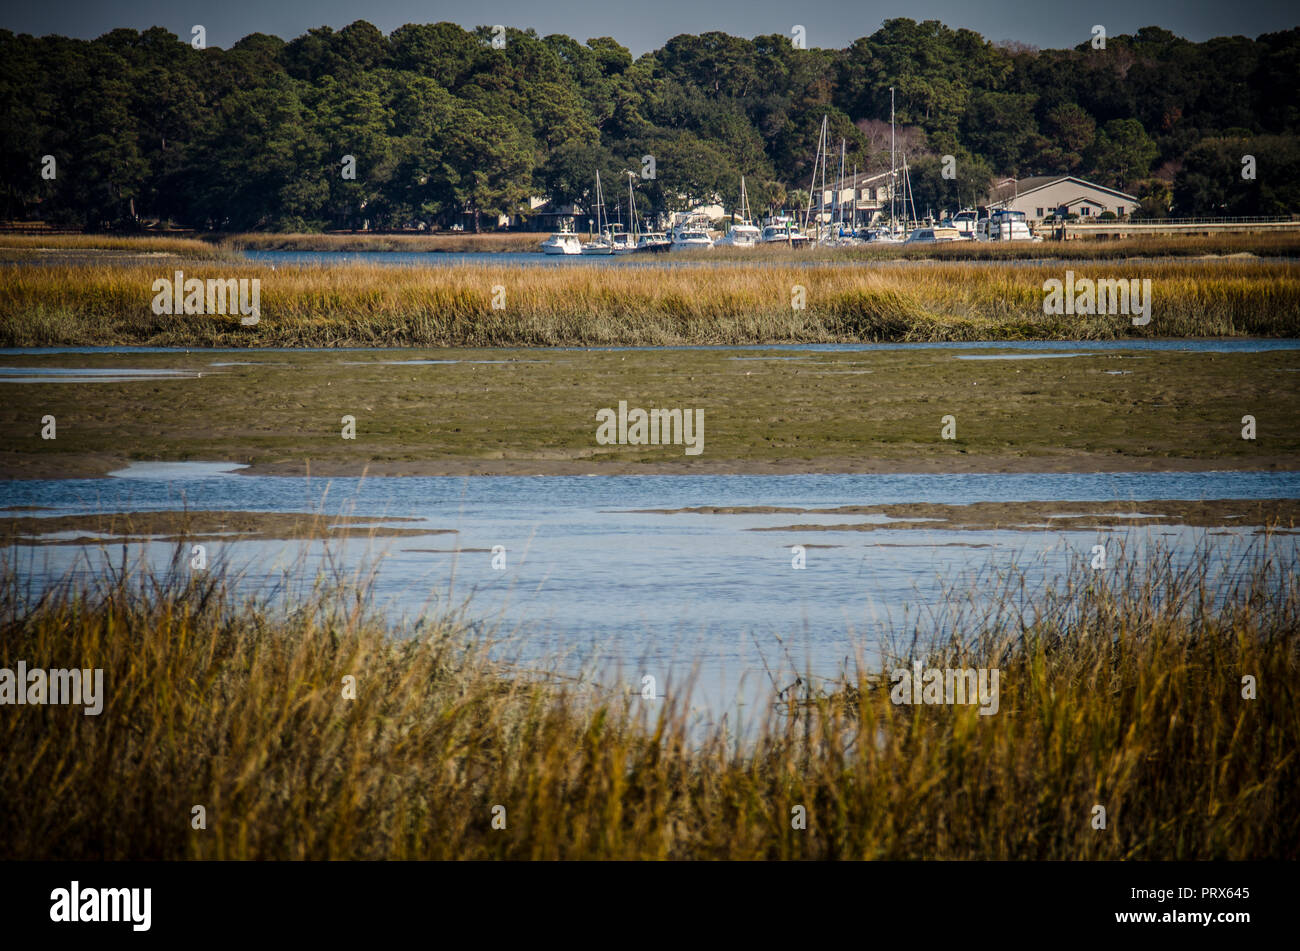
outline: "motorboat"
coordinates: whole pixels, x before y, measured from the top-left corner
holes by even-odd
[[[794,246],[799,246],[807,243],[808,239],[806,235],[802,234],[798,226],[791,221],[777,221],[767,225],[763,228],[761,240],[763,244],[785,243]]]
[[[792,244],[805,242],[809,239],[799,231],[798,226],[792,223],[783,223],[764,226],[762,234],[762,243],[788,243]]]
[[[989,217],[978,220],[976,228],[976,239],[986,241],[999,241],[1012,240],[1031,241],[1036,239],[1027,226],[1026,213],[1009,209],[996,209]]]
[[[971,209],[964,209],[941,222],[942,226],[955,228],[963,239],[972,240],[976,239],[976,228],[978,220],[978,213]]]
[[[636,246],[637,252],[664,252],[669,250],[672,243],[671,239],[666,233],[658,232],[642,232]]]
[[[717,246],[744,247],[754,247],[763,241],[762,232],[757,226],[746,223],[737,223],[731,227],[725,236],[718,240]]]
[[[540,243],[544,254],[564,255],[574,255],[582,253],[582,244],[577,234],[570,232],[557,232],[551,234],[547,240]]]
[[[699,213],[695,213],[688,215],[677,215],[669,236],[675,239],[682,233],[688,231],[701,231],[707,234],[710,229],[711,221],[706,215]]]
[[[892,244],[899,244],[904,242],[904,236],[884,228],[869,231],[866,239],[866,243],[871,245]]]
[[[953,227],[936,226],[916,228],[906,239],[904,244],[920,244],[949,243],[963,240],[958,230]]]
[[[706,250],[713,248],[713,242],[706,231],[693,229],[683,229],[675,232],[672,239],[671,251]]]
[[[637,249],[637,240],[632,234],[624,230],[621,224],[610,224],[604,233],[603,238],[611,247],[614,254],[626,254],[631,253]]]

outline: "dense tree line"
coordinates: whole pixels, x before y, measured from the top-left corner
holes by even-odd
[[[846,141],[847,162],[861,170],[888,169],[890,86],[895,86],[899,139],[907,154],[918,205],[947,209],[983,197],[991,178],[1069,172],[1140,195],[1146,214],[1274,214],[1300,211],[1300,30],[1192,43],[1154,26],[1107,40],[1106,47],[1046,51],[991,43],[971,31],[896,18],[843,50],[795,48],[787,36],[682,35],[636,60],[617,41],[509,30],[501,49],[486,26],[470,32],[450,23],[402,26],[387,37],[363,20],[336,31],[324,26],[288,42],[259,33],[227,49],[196,49],[165,29],[115,30],[92,41],[0,33],[1,169],[5,218],[39,217],[91,227],[129,227],[150,219],[209,229],[399,228],[526,211],[529,195],[585,202],[598,168],[612,195],[625,193],[627,171],[637,172],[640,211],[673,209],[715,195],[734,204],[744,174],[753,208],[780,207],[807,187],[822,117],[828,115],[833,146]],[[644,155],[655,156],[655,179],[639,179]],[[956,158],[956,178],[941,175],[943,155]],[[1242,177],[1243,155],[1254,155],[1255,178]],[[355,159],[355,178],[344,177],[345,155]]]

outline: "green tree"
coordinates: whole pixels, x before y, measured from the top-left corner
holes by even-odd
[[[1208,139],[1189,152],[1175,180],[1172,197],[1174,211],[1178,216],[1201,215],[1220,216],[1279,215],[1292,214],[1300,205],[1300,141],[1289,135]],[[1254,179],[1243,178],[1243,156],[1251,156],[1255,159]]]
[[[1037,126],[1034,116],[1035,97],[1027,94],[981,91],[972,96],[971,103],[962,124],[962,139],[971,151],[984,157],[1001,173],[1015,175],[1021,171],[1023,161],[1037,132]]]
[[[1105,123],[1089,156],[1093,177],[1103,184],[1123,189],[1136,180],[1146,176],[1158,152],[1156,145],[1136,119],[1115,119]]]

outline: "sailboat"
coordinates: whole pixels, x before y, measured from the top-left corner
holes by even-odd
[[[887,230],[880,229],[870,232],[868,242],[879,244],[893,244],[902,242],[904,235],[899,232],[896,222],[895,204],[897,192],[897,172],[895,138],[895,88],[890,86],[891,98],[891,163],[890,186],[890,218]]]
[[[597,236],[582,247],[582,255],[610,255],[614,254],[614,244],[607,232],[608,228],[608,220],[604,215],[604,203],[599,171],[597,170],[596,175],[595,194],[596,226]],[[602,229],[602,220],[606,227]]]
[[[819,134],[819,138],[808,195],[808,199],[804,217],[804,232],[815,242],[821,238],[821,218],[825,195],[825,147],[828,131],[828,117],[824,115]],[[815,230],[810,232],[813,202],[813,197],[816,192],[818,199],[818,216]],[[820,171],[821,177],[821,191],[817,192],[818,175]]]
[[[762,233],[752,220],[747,198],[745,178],[741,176],[741,190],[740,209],[741,221],[732,225],[727,234],[716,243],[720,246],[743,247],[754,247],[762,241]]]
[[[634,191],[635,172],[628,171],[629,181],[629,199],[630,215],[633,227],[629,250],[640,252],[666,252],[671,246],[671,238],[663,232],[641,230],[641,223],[636,210]],[[646,223],[649,227],[649,218]]]
[[[631,232],[624,230],[621,223],[609,226],[607,235],[612,246],[615,254],[626,254],[634,252],[638,248],[639,226],[635,206],[633,183],[634,174],[628,171],[629,181],[629,222],[632,228]],[[621,202],[620,204],[620,218],[621,216]]]
[[[910,184],[910,174],[905,153],[903,159],[904,193],[903,210],[905,218],[904,227],[904,234],[910,236],[912,232],[920,226],[920,221],[917,215],[914,200],[914,196]],[[911,212],[909,218],[907,214],[909,207]]]
[[[852,234],[852,225],[848,234],[845,230],[844,206],[846,147],[846,142],[842,137],[839,176],[832,209],[831,218],[828,236],[823,239],[822,243],[830,246],[845,247],[857,244],[856,237]]]

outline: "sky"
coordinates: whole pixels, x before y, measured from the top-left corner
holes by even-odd
[[[449,21],[468,27],[499,24],[522,29],[532,27],[541,35],[560,32],[580,40],[609,35],[638,55],[662,45],[674,35],[718,30],[745,37],[771,33],[789,34],[794,24],[805,26],[808,46],[842,48],[860,36],[870,35],[887,18],[937,19],[953,28],[968,27],[990,40],[1015,40],[1043,48],[1065,48],[1090,40],[1093,24],[1104,25],[1108,35],[1131,33],[1141,26],[1157,25],[1197,42],[1216,36],[1253,36],[1300,26],[1300,7],[1292,0],[1022,0],[628,0],[559,0],[551,4],[530,0],[145,0],[64,0],[56,3],[27,0],[0,0],[0,28],[39,35],[53,33],[89,40],[119,26],[140,29],[159,25],[188,40],[193,24],[205,26],[208,46],[228,47],[245,35],[259,31],[290,39],[323,24],[337,29],[362,18],[387,33],[406,23]]]

